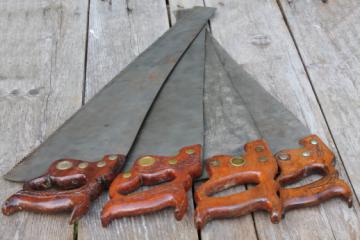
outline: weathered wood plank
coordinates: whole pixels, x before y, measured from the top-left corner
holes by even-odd
[[[90,0],[90,14],[88,34],[88,48],[86,78],[86,101],[88,100],[127,65],[140,53],[160,36],[169,28],[165,2],[158,0],[149,2],[145,2],[137,0],[104,0],[106,1]]]
[[[204,6],[204,4],[203,0],[170,0],[169,2],[169,6],[171,23],[174,24],[176,21],[176,11],[178,10],[182,10],[187,8],[191,8],[195,6]]]
[[[326,4],[308,1],[304,3],[297,1],[290,4],[285,1],[279,1],[303,60],[311,81],[320,103],[344,165],[358,199],[360,194],[360,177],[356,170],[360,168],[358,158],[360,151],[358,146],[360,138],[358,124],[360,120],[360,88],[357,80],[360,70],[360,53],[359,49],[360,37],[359,33],[360,27],[359,19],[360,15],[360,2],[353,0],[344,1],[330,1]],[[359,231],[353,231],[360,226],[359,221],[347,220],[349,226],[333,225],[337,232],[348,231],[349,235],[348,239],[359,239]],[[337,238],[347,239],[343,236]]]
[[[218,8],[215,18],[211,20],[212,31],[214,35],[239,64],[243,64],[246,70],[252,75],[275,97],[285,104],[287,108],[294,112],[314,133],[318,134],[336,151],[318,104],[295,47],[275,1],[231,1],[205,0],[206,5]],[[360,236],[359,228],[358,203],[354,204],[356,208],[350,209],[340,200],[332,200],[319,207],[310,208],[289,212],[283,222],[278,225],[271,224],[268,215],[264,213],[258,213],[254,214],[257,233],[260,239],[354,239]],[[214,232],[224,232],[225,223],[218,226],[212,226]],[[235,238],[241,228],[238,224],[237,227],[225,231],[233,233]],[[343,166],[338,159],[338,168],[342,177],[346,178]],[[206,236],[207,226],[201,233],[203,238],[213,238],[210,236]],[[221,133],[210,137],[215,139],[224,137]],[[308,38],[309,43],[313,38]],[[306,32],[304,27],[304,38]]]
[[[302,3],[299,1],[290,4],[286,1],[281,1],[281,4],[298,47],[321,105],[351,181],[358,196],[360,196],[360,176],[357,170],[360,169],[360,163],[359,159],[360,151],[359,145],[360,139],[359,123],[360,121],[360,85],[358,80],[360,71],[360,24],[359,20],[360,14],[360,2],[355,0],[335,1],[325,4],[309,1]]]
[[[86,101],[90,98],[140,53],[166,31],[169,26],[165,1],[161,0],[151,1],[132,0],[104,1],[92,0],[90,4],[90,19],[89,28],[87,74],[86,83]],[[168,209],[155,213],[146,215],[115,220],[106,228],[101,228],[100,217],[100,212],[108,197],[106,193],[93,205],[89,214],[83,219],[79,223],[78,239],[112,239],[116,238],[127,239],[197,239],[197,232],[193,225],[192,215],[193,211],[192,197],[189,195],[189,211],[181,222],[175,221],[173,209]]]
[[[240,64],[244,64],[249,73],[256,77],[263,86],[278,99],[285,104],[287,108],[294,112],[313,132],[318,134],[329,143],[333,150],[336,152],[322,115],[292,40],[275,1],[227,1],[222,3],[214,0],[207,0],[206,4],[210,6],[218,6],[222,17],[216,18],[211,22],[213,33],[222,44]],[[350,239],[360,235],[359,229],[355,226],[359,226],[358,205],[353,209],[348,209],[346,205],[338,200],[333,200],[321,206],[289,212],[283,222],[278,225],[269,224],[268,216],[262,213],[255,213],[255,220],[256,228],[260,239],[286,239],[290,238],[299,239],[329,239],[333,238],[344,239]],[[342,176],[346,178],[340,160],[338,166]]]
[[[0,140],[0,171],[1,175],[8,171],[15,163],[34,149],[75,111],[81,106],[82,99],[87,13],[87,1],[56,0],[17,1],[11,0],[5,0],[0,2],[0,108],[0,131],[2,136]],[[2,239],[72,239],[73,227],[67,224],[69,215],[65,214],[57,215],[45,215],[30,213],[18,213],[10,217],[6,217],[0,214],[1,223],[0,230]],[[10,183],[0,178],[1,201],[22,187],[20,184]]]

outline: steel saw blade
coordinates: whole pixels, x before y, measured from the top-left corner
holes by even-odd
[[[104,155],[117,153],[127,155],[136,137],[146,115],[163,84],[183,55],[214,13],[214,8],[197,7],[187,11],[181,19],[169,30],[139,56],[72,117],[34,151],[4,176],[7,180],[16,181],[24,181],[32,179],[44,173],[53,161],[66,158],[94,161],[101,159]]]
[[[208,57],[212,56],[214,62],[223,68],[220,70],[225,72],[221,78],[228,78],[231,82],[233,87],[241,98],[238,104],[243,107],[242,120],[247,123],[242,125],[246,127],[242,129],[243,135],[237,144],[241,147],[249,141],[262,138],[266,140],[274,153],[284,149],[297,148],[299,140],[310,134],[309,129],[291,112],[280,102],[276,99],[261,86],[256,79],[246,72],[243,66],[239,65],[219,43],[212,37],[210,49],[207,53]]]

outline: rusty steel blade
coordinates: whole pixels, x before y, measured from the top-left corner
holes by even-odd
[[[207,53],[207,57],[213,57],[218,65],[219,71],[224,71],[223,78],[229,78],[233,86],[241,98],[238,104],[244,109],[241,120],[244,122],[242,131],[243,135],[238,143],[241,147],[249,141],[262,138],[266,140],[270,146],[271,150],[275,153],[284,149],[297,148],[299,140],[310,134],[309,129],[291,112],[281,103],[272,96],[250,75],[244,70],[243,66],[239,65],[221,46],[214,38],[211,38],[211,45],[210,49]],[[235,154],[233,151],[227,154]]]
[[[182,18],[168,31],[138,57],[91,100],[39,147],[5,175],[6,179],[13,181],[25,181],[43,174],[52,162],[59,159],[67,158],[96,161],[106,154],[118,153],[127,155],[134,141],[147,113],[163,84],[182,56],[213,14],[216,9],[197,7],[185,12]]]
[[[134,144],[125,166],[126,171],[132,167],[134,161],[140,156],[149,154],[167,156],[176,155],[182,147],[198,144],[203,145],[203,122],[203,91],[205,59],[205,28],[195,40],[176,67],[163,87],[152,107]]]

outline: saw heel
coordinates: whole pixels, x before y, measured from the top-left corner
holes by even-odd
[[[331,150],[324,144],[318,136],[313,135],[303,138],[300,143],[304,148],[287,150],[282,151],[276,154],[276,156],[281,173],[278,178],[279,183],[283,186],[280,190],[280,196],[283,203],[283,212],[297,208],[318,205],[323,202],[336,197],[340,197],[346,201],[351,208],[352,204],[352,193],[350,188],[346,182],[338,177],[338,173],[334,166],[334,161],[335,157]],[[313,173],[317,173],[323,175],[323,177],[316,181],[299,187],[291,188],[285,188],[286,185],[298,182]]]
[[[201,176],[201,145],[193,145],[193,146],[182,148],[177,156],[170,157],[154,156],[145,156],[138,159],[135,163],[130,172],[121,173],[114,181],[111,185],[109,190],[110,200],[104,205],[101,216],[103,226],[106,227],[113,219],[118,218],[145,214],[157,211],[169,207],[175,207],[175,218],[180,221],[186,212],[188,206],[187,191],[192,187],[192,179]],[[141,192],[133,192],[143,186],[150,186],[155,184],[161,184]]]
[[[197,205],[195,213],[195,223],[198,229],[201,229],[209,220],[218,218],[237,217],[259,210],[264,210],[269,212],[273,222],[279,222],[281,217],[282,209],[281,201],[277,194],[279,190],[279,184],[274,180],[278,169],[276,161],[271,152],[266,142],[262,140],[256,140],[245,145],[245,155],[242,157],[235,157],[224,155],[215,156],[207,160],[206,167],[209,176],[209,180],[201,185],[196,191],[195,198]],[[258,184],[246,191],[222,197],[212,196],[210,195],[236,185],[254,183]]]

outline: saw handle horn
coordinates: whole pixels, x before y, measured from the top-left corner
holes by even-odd
[[[279,185],[275,180],[275,176],[278,168],[275,160],[266,142],[262,140],[256,140],[245,145],[245,155],[241,157],[236,157],[223,155],[215,156],[207,160],[206,169],[209,175],[209,180],[203,184],[196,190],[195,197],[197,205],[195,215],[195,223],[197,228],[200,229],[209,221],[216,218],[237,217],[257,210],[265,210],[271,213],[271,222],[279,222],[281,217],[282,207],[280,200],[277,194],[279,190]],[[245,184],[256,183],[256,186],[245,191],[227,196],[220,197],[211,195],[236,185]]]
[[[352,207],[352,195],[351,190],[345,181],[339,178],[338,173],[334,166],[334,161],[335,157],[331,150],[324,144],[318,136],[314,135],[303,138],[299,143],[304,146],[303,148],[280,151],[276,156],[281,173],[278,178],[278,182],[284,187],[280,189],[280,197],[283,204],[283,211],[285,211],[296,208],[318,205],[325,201],[336,197],[340,197],[347,201],[349,207]],[[314,173],[318,173],[324,176],[322,178],[314,182],[299,187],[291,188],[285,188],[286,185],[294,183]]]
[[[54,213],[72,210],[70,224],[72,224],[87,212],[91,201],[97,198],[102,192],[104,187],[110,183],[114,178],[118,170],[123,166],[126,158],[122,155],[110,155],[104,157],[101,161],[95,162],[89,162],[80,160],[68,159],[57,160],[50,166],[44,175],[24,183],[23,189],[8,198],[3,205],[2,209],[3,215],[10,215],[19,211],[28,211],[44,213]]]
[[[192,186],[193,179],[201,175],[201,164],[202,150],[201,145],[195,145],[182,148],[177,156],[168,157],[160,156],[145,156],[138,159],[134,164],[131,171],[119,174],[112,183],[109,190],[110,199],[103,208],[101,215],[101,220],[104,227],[108,225],[113,219],[118,218],[149,213],[160,210],[167,207],[175,207],[175,218],[180,221],[186,212],[188,205],[187,192]],[[132,192],[138,189],[142,186],[149,186],[159,184],[147,190],[133,193]]]

